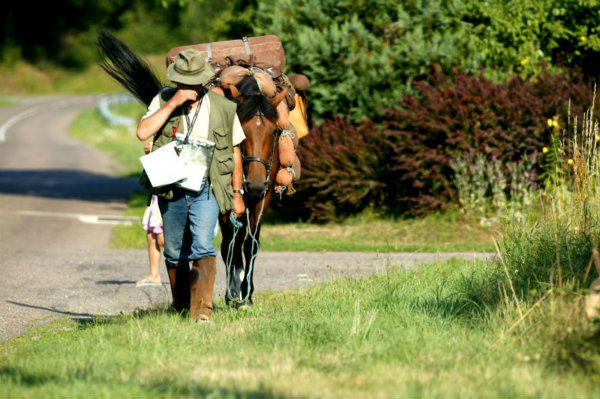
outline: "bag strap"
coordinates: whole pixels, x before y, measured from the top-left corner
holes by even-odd
[[[251,55],[251,51],[250,48],[248,38],[244,36],[243,38],[242,38],[245,49],[246,54],[249,56]]]
[[[203,86],[202,91],[202,96],[197,106],[192,120],[190,124],[187,111],[184,115],[186,122],[188,130],[184,140],[183,142],[184,144],[188,144],[189,138],[193,129],[193,127],[195,124],[201,108],[204,99],[206,95],[206,90]]]
[[[210,62],[212,59],[211,43],[207,43],[206,46],[206,51],[207,55],[206,57],[206,61]]]

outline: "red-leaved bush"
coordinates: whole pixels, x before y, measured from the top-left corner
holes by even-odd
[[[386,192],[386,187],[391,178],[391,167],[384,161],[390,155],[386,153],[390,148],[376,124],[370,121],[357,126],[341,118],[329,120],[312,129],[311,134],[301,141],[298,151],[302,164],[302,178],[298,185],[300,204],[306,211],[313,221],[324,221],[346,216],[356,213],[367,207],[384,205],[389,196]]]
[[[507,82],[498,84],[492,83],[483,76],[469,76],[457,73],[451,80],[438,70],[432,75],[429,83],[415,83],[419,95],[406,97],[397,108],[389,110],[382,121],[383,130],[392,147],[391,169],[400,189],[396,194],[397,208],[413,214],[444,208],[453,202],[455,190],[452,180],[451,160],[464,153],[483,153],[504,161],[516,161],[524,155],[549,145],[553,127],[548,127],[547,120],[556,116],[563,127],[567,123],[569,102],[572,115],[580,115],[585,107],[592,104],[593,87],[577,78],[570,78],[562,74],[545,73],[533,79],[524,81],[516,77]]]
[[[563,127],[567,122],[567,108],[570,100],[572,115],[581,114],[584,108],[591,105],[593,90],[590,85],[577,78],[569,78],[565,75],[547,73],[525,82],[517,77],[507,82],[496,84],[481,76],[454,75],[451,79],[436,69],[426,83],[415,83],[417,95],[404,97],[397,105],[389,109],[378,123],[368,121],[356,126],[342,119],[329,120],[312,129],[311,134],[301,141],[298,151],[304,170],[293,205],[298,215],[319,221],[331,220],[359,212],[367,207],[376,207],[395,214],[417,214],[442,209],[455,202],[455,193],[449,162],[460,154],[481,152],[505,161],[516,161],[523,155],[549,145],[552,128],[548,126],[547,120],[556,116]]]

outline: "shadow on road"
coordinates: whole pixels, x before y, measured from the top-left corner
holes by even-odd
[[[136,283],[136,281],[132,280],[100,280],[95,282],[98,285],[131,285]]]
[[[24,195],[50,198],[69,199],[75,199],[91,201],[101,201],[122,200],[126,198],[136,189],[140,189],[137,179],[132,177],[127,178],[104,175],[83,171],[64,169],[50,169],[48,170],[0,170],[0,194]]]
[[[34,305],[8,300],[5,302],[15,305],[29,308],[34,309],[42,310],[51,312],[66,315],[72,317],[74,320],[79,321],[84,320],[88,320],[93,319],[94,315],[87,313],[78,313],[51,308],[37,305]]]

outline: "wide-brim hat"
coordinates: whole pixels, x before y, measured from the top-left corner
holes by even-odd
[[[215,71],[211,65],[206,60],[200,51],[193,49],[186,49],[179,53],[174,63],[168,66],[166,78],[175,83],[180,83],[188,85],[204,85],[215,75]]]

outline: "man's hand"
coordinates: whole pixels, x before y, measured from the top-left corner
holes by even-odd
[[[238,219],[244,214],[245,210],[245,202],[244,204],[243,196],[239,193],[234,193],[233,202],[234,208],[233,206],[233,211]]]
[[[188,101],[195,102],[198,97],[197,91],[188,89],[179,89],[175,94],[169,101],[175,108],[178,107]]]

